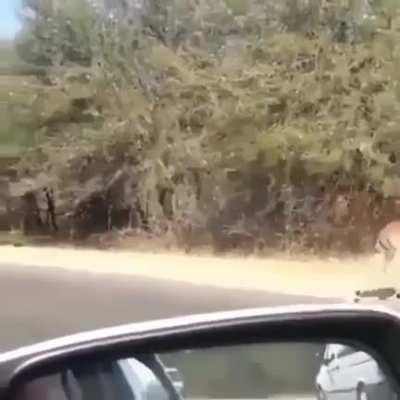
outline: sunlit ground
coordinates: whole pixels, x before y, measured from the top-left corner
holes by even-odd
[[[219,258],[208,256],[189,256],[181,254],[153,254],[128,251],[75,250],[77,249],[2,246],[0,252],[0,263],[6,263],[47,267],[51,266],[65,268],[69,270],[85,270],[97,273],[131,274],[148,277],[170,279],[199,284],[213,285],[221,287],[262,290],[291,294],[303,294],[321,297],[332,297],[351,298],[355,290],[397,285],[400,287],[400,268],[395,267],[400,261],[394,260],[387,273],[383,273],[381,255],[357,259],[297,260],[293,255],[291,259],[277,258],[261,259],[235,256]]]

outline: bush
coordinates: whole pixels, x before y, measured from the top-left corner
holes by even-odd
[[[228,242],[228,246],[246,244],[292,247],[295,242],[307,247],[337,246],[359,251],[365,247],[363,233],[370,232],[371,237],[387,217],[388,198],[398,195],[399,144],[398,33],[394,28],[397,18],[392,9],[390,26],[385,30],[371,24],[372,18],[361,18],[361,23],[347,8],[323,8],[323,0],[304,3],[298,0],[295,7],[251,1],[239,5],[234,1],[193,3],[149,1],[140,13],[129,13],[129,8],[118,14],[114,4],[113,15],[83,0],[75,0],[66,6],[61,5],[45,20],[38,17],[25,26],[19,40],[20,50],[33,40],[35,55],[26,53],[30,62],[47,65],[47,72],[32,101],[29,120],[38,142],[25,156],[20,166],[21,176],[47,176],[65,213],[74,210],[74,203],[93,192],[93,182],[96,178],[103,190],[115,172],[124,166],[135,179],[135,187],[124,200],[133,209],[138,210],[147,229],[154,230],[166,219],[180,225],[210,232],[216,241]],[[386,4],[369,11],[389,17]],[[366,214],[355,213],[363,201]],[[50,38],[42,33],[50,30],[56,33]],[[109,196],[109,207],[117,207]]]

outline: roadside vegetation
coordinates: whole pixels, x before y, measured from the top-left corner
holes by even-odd
[[[358,253],[372,250],[376,232],[398,213],[396,199],[400,193],[400,9],[395,0],[279,0],[191,0],[96,1],[92,0],[24,0],[21,15],[24,27],[13,44],[1,43],[0,105],[1,109],[0,145],[3,159],[7,159],[0,188],[4,204],[0,224],[3,230],[22,230],[26,236],[39,235],[80,243],[99,236],[104,246],[118,238],[133,243],[142,240],[192,251],[201,246],[211,246],[216,253],[238,249],[267,255],[268,251]]]

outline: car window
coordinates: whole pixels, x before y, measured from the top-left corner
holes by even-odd
[[[142,363],[134,359],[128,359],[114,362],[102,362],[83,364],[61,373],[38,379],[21,386],[14,400],[54,400],[149,400],[169,400],[168,393],[153,372]]]
[[[135,394],[131,387],[127,376],[123,372],[117,363],[113,362],[114,363],[105,363],[91,364],[89,368],[83,365],[75,368],[72,372],[81,389],[82,396],[82,400],[89,399],[109,400],[117,398],[123,400],[135,400]]]
[[[346,346],[342,346],[338,351],[338,358],[347,356],[355,353],[358,350],[356,350],[352,347]]]
[[[61,373],[39,378],[26,384],[20,386],[20,387],[14,398],[16,400],[69,400],[73,399],[79,400],[83,400],[80,385],[74,378],[72,374],[68,370],[67,375],[68,377],[67,382],[63,380],[63,374]]]
[[[331,354],[331,352],[329,346],[327,346],[324,351],[323,358],[324,360],[328,360],[330,358]]]
[[[335,344],[331,344],[327,346],[325,350],[325,359],[328,360],[332,359],[333,358],[337,358],[340,350],[343,347],[340,345]]]

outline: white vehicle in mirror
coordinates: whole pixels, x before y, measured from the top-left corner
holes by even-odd
[[[374,399],[391,400],[396,400],[395,394],[382,371],[377,361],[369,354],[353,347],[340,344],[328,344],[325,349],[321,365],[316,380],[317,395],[319,400],[349,400],[353,399],[360,400]]]

